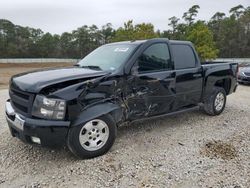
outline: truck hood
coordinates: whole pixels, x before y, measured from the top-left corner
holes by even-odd
[[[20,89],[20,90],[29,92],[34,93],[38,93],[45,87],[65,82],[69,81],[76,81],[76,82],[83,79],[91,79],[102,76],[103,76],[109,73],[107,72],[101,71],[82,68],[72,67],[68,67],[70,68],[57,68],[41,70],[31,72],[23,73],[16,75],[11,78],[11,86]]]

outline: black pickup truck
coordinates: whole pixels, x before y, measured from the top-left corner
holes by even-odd
[[[6,103],[6,118],[12,135],[28,143],[46,146],[66,145],[76,155],[82,158],[90,158],[104,154],[111,148],[115,140],[118,126],[127,122],[168,115],[200,108],[210,115],[219,115],[224,109],[226,102],[226,96],[236,91],[238,65],[234,63],[211,63],[202,65],[191,42],[162,39],[151,39],[143,41],[130,41],[107,44],[98,48],[88,55],[73,67],[49,69],[15,75],[10,80],[9,99]]]

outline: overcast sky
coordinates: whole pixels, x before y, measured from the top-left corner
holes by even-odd
[[[3,18],[11,21],[15,24],[37,28],[41,28],[43,31],[60,34],[65,31],[69,32],[81,26],[95,24],[99,27],[109,22],[112,23],[115,28],[122,26],[124,22],[130,19],[134,19],[134,23],[149,22],[153,23],[155,25],[155,29],[163,30],[168,28],[168,18],[173,16],[182,17],[183,13],[189,9],[192,5],[196,4],[200,5],[198,19],[209,20],[215,12],[219,11],[221,12],[228,13],[229,9],[237,5],[241,4],[246,7],[250,5],[250,0],[0,0],[0,19]]]

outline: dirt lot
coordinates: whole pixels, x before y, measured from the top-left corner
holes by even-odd
[[[57,67],[72,66],[72,63],[18,63],[20,64],[14,63],[10,63],[6,64],[0,63],[0,89],[8,88],[8,85],[10,77],[16,74],[28,71],[31,71],[39,69],[53,67]]]
[[[219,116],[213,117],[208,116],[198,111],[177,115],[170,117],[124,126],[119,128],[116,142],[109,153],[103,156],[89,160],[77,160],[66,148],[58,149],[51,149],[38,147],[27,145],[15,138],[11,138],[4,116],[4,102],[8,97],[8,93],[6,89],[0,91],[0,187],[120,187],[165,187],[192,188],[190,187],[246,188],[250,187],[250,86],[240,86],[235,94],[228,97],[227,105],[224,113]],[[21,69],[16,70],[10,70],[10,74]]]

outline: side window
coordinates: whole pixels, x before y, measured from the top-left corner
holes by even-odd
[[[163,70],[168,70],[172,68],[171,63],[169,51],[167,44],[163,43],[158,43],[152,45],[145,50],[139,58],[138,61],[138,73],[151,72]]]
[[[189,45],[173,44],[172,47],[173,55],[174,57],[175,69],[180,69],[191,68],[195,67],[196,61],[194,53],[192,49]]]

